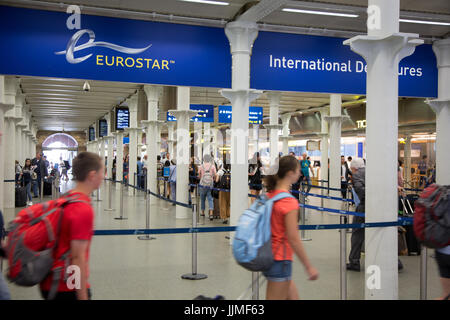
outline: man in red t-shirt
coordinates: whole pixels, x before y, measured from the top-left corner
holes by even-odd
[[[73,161],[72,171],[74,179],[77,183],[75,188],[68,193],[72,196],[75,195],[79,196],[78,201],[67,205],[64,209],[64,214],[61,227],[61,232],[56,250],[53,268],[61,267],[63,271],[59,280],[58,291],[54,299],[57,300],[86,300],[90,298],[90,286],[88,282],[89,270],[89,255],[90,245],[93,233],[94,217],[94,212],[91,204],[89,195],[100,186],[104,177],[104,167],[103,160],[96,154],[88,152],[81,152]],[[41,292],[44,299],[48,299],[48,295],[54,279],[52,272],[40,285]]]

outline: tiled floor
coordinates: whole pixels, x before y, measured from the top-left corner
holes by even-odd
[[[236,299],[250,286],[252,277],[250,273],[235,263],[229,242],[225,237],[229,233],[199,233],[198,238],[198,273],[207,274],[207,279],[194,281],[181,279],[181,275],[192,272],[192,239],[190,234],[156,235],[157,240],[145,241],[138,240],[136,236],[95,236],[92,242],[90,260],[90,279],[94,299],[192,299],[198,295],[214,296],[220,294],[229,299]],[[295,258],[293,269],[293,278],[298,288],[301,299],[321,300],[326,299],[339,299],[339,232],[335,230],[306,231],[312,241],[303,242],[312,263],[320,271],[320,277],[317,281],[309,282],[299,260]],[[104,211],[108,204],[106,196],[107,187],[103,186],[101,195],[102,201],[93,201],[95,212],[95,229],[126,229],[145,228],[145,204],[143,194],[138,193],[134,198],[125,193],[124,204],[126,220],[114,220],[120,214],[116,211]],[[404,265],[404,270],[399,273],[399,299],[419,299],[420,285],[419,274],[420,258],[416,256],[405,256],[400,258]],[[191,219],[176,220],[174,207],[158,199],[156,204],[151,207],[150,228],[191,227]],[[347,272],[348,299],[364,299],[364,272]],[[434,299],[442,294],[436,264],[430,251],[428,259],[428,299]],[[10,284],[12,299],[41,299],[37,287],[25,288]],[[307,210],[308,224],[339,223],[339,216]],[[5,217],[8,222],[21,208],[5,210]],[[113,208],[119,208],[119,192],[113,188]],[[224,226],[218,219],[210,222],[207,218],[203,226]],[[265,283],[260,287],[260,298],[265,299]],[[320,198],[311,198],[309,204],[320,205]],[[350,250],[350,234],[347,235],[347,250]],[[71,181],[62,186],[68,189],[71,185]]]

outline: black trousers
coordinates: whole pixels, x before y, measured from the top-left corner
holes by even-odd
[[[349,262],[352,264],[360,264],[360,258],[362,247],[364,243],[365,235],[365,229],[363,228],[352,229],[351,242],[351,250],[349,256]],[[365,218],[363,217],[354,216],[353,219],[353,224],[360,224],[365,222]]]
[[[342,182],[341,180],[341,188],[342,198],[346,198],[347,192],[347,182]]]

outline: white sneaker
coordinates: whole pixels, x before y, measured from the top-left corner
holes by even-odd
[[[31,206],[34,204],[30,201],[29,203],[28,201],[28,205]]]

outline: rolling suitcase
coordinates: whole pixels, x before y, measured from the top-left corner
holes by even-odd
[[[213,201],[214,199],[214,203],[213,218],[215,219],[219,219],[220,217],[220,212],[219,199],[214,198]]]
[[[44,180],[43,190],[43,194],[44,196],[51,195],[52,195],[52,184],[51,180]]]
[[[408,225],[403,227],[406,231],[405,236],[408,252],[408,255],[420,255],[421,251],[420,245],[417,239],[414,234],[413,225]],[[412,217],[414,213],[414,203],[411,203],[410,198],[412,201],[416,201],[413,199],[418,199],[418,195],[409,195],[405,198],[401,197],[401,200],[403,205],[404,215],[407,216]],[[410,196],[417,196],[415,197],[408,197]]]
[[[26,192],[26,187],[16,187],[15,190],[15,207],[25,207],[27,203]]]

